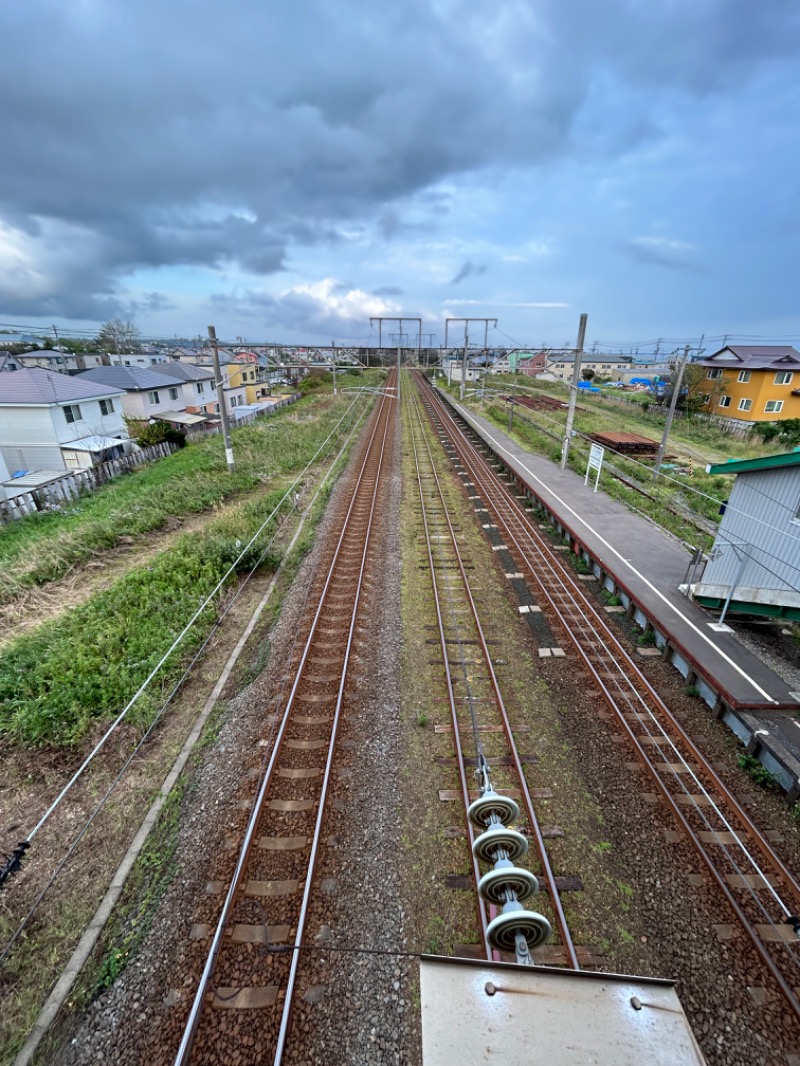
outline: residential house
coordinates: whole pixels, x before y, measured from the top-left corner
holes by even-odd
[[[691,589],[693,598],[704,606],[739,613],[800,619],[800,450],[751,460],[734,461],[707,466],[707,472],[713,475],[736,474],[715,541],[702,577]]]
[[[703,411],[739,422],[778,421],[800,417],[800,352],[790,346],[750,346],[728,345],[696,364],[705,368],[708,385]]]
[[[19,361],[17,356],[9,352],[0,351],[0,372],[6,371],[11,372],[18,370],[22,365]]]
[[[258,368],[250,363],[238,362],[234,353],[224,348],[218,348],[220,368],[224,383],[223,390],[228,414],[232,414],[235,408],[248,402],[247,385],[255,385],[258,379]],[[195,351],[184,349],[173,349],[170,353],[171,359],[175,359],[177,353],[181,364],[193,365],[213,370],[213,357],[210,349]],[[254,391],[253,400],[257,399]]]
[[[162,416],[165,420],[188,428],[210,420],[218,424],[218,406],[213,371],[209,368],[171,360],[166,363],[153,366],[150,370],[166,379],[178,379],[182,382],[181,391],[181,406],[175,405],[177,409],[185,411],[189,417],[179,418]]]
[[[643,372],[641,364],[634,369],[631,356],[602,354],[583,352],[580,357],[581,373],[590,370],[597,376],[610,378],[616,381],[628,381],[631,377]],[[549,380],[570,382],[573,376],[575,357],[575,351],[550,354],[544,373]]]
[[[86,468],[123,454],[130,445],[122,416],[122,392],[120,388],[37,368],[21,368],[15,372],[0,374],[0,452],[9,471],[61,471]]]
[[[126,417],[143,421],[169,420],[166,415],[186,410],[183,398],[184,380],[177,375],[160,374],[153,368],[109,366],[100,366],[78,374],[78,380],[90,380],[118,389],[122,394],[122,406]]]
[[[520,353],[520,359],[518,365],[518,372],[526,376],[535,377],[541,374],[544,370],[547,364],[547,354],[544,350],[534,354],[526,353]]]

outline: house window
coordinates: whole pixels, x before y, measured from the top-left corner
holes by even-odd
[[[205,386],[205,382],[201,381],[196,383],[196,390],[198,394],[203,394]]]
[[[152,391],[148,393],[148,401],[150,405],[155,405],[159,403],[159,393],[156,391]]]
[[[71,424],[82,419],[80,408],[76,403],[71,405],[66,405],[63,407],[66,422]]]
[[[711,399],[711,394],[701,394],[698,399],[701,406],[705,406],[709,404]]]
[[[745,412],[750,410],[752,406],[752,399],[740,399],[738,406],[738,410]]]
[[[719,379],[722,375],[722,368],[711,368],[706,375],[708,379]]]
[[[114,412],[113,400],[109,399],[101,399],[99,402],[101,414],[104,415],[108,415]]]
[[[611,364],[602,364],[602,369],[609,369],[611,368]]]
[[[791,383],[793,376],[793,372],[779,372],[775,374],[774,380],[774,384],[779,385]]]
[[[731,401],[731,396],[721,396],[718,402],[718,406],[722,408],[726,408],[730,407]]]
[[[778,413],[782,410],[783,404],[783,400],[771,400],[766,402],[764,409],[766,413]]]
[[[744,370],[739,372],[737,380],[741,383],[748,383],[751,379],[751,372],[748,370]]]
[[[169,387],[169,396],[171,400],[177,400],[179,395],[179,390],[175,387]]]

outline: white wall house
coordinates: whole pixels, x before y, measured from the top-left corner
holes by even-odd
[[[121,390],[86,380],[34,367],[0,375],[0,453],[11,475],[18,471],[60,471],[85,468],[122,454],[128,443],[128,436],[122,416]]]
[[[179,376],[162,373],[157,373],[155,369],[147,368],[115,366],[100,366],[78,375],[77,380],[97,382],[116,389],[122,393],[122,405],[124,414],[130,418],[144,421],[157,420],[169,413],[186,411],[186,404],[184,398],[183,380]]]
[[[218,414],[213,371],[209,368],[171,360],[166,363],[152,367],[153,372],[165,378],[179,379],[182,383],[182,396],[184,409],[190,413],[206,415],[213,417]]]

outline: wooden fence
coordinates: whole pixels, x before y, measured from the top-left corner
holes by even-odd
[[[23,493],[8,500],[0,500],[0,524],[5,524],[34,513],[56,510],[85,494],[93,491],[113,478],[138,468],[146,463],[166,456],[177,450],[177,445],[170,443],[163,443],[140,449],[126,456],[85,469],[66,472],[63,476],[32,491]],[[235,421],[232,428],[250,424],[301,398],[302,393],[295,393],[278,401],[263,412],[253,413]],[[187,433],[187,440],[217,434],[222,430],[219,426]]]
[[[58,509],[85,494],[93,491],[113,478],[136,469],[148,462],[164,457],[177,450],[177,445],[170,443],[162,443],[138,450],[128,455],[89,468],[67,472],[61,477],[38,488],[6,500],[0,500],[0,522],[7,523],[33,513]]]

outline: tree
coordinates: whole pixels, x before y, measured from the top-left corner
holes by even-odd
[[[117,319],[104,323],[96,339],[97,346],[102,350],[112,353],[128,353],[137,351],[139,347],[139,331],[132,322]]]
[[[582,378],[584,381],[591,382],[595,377],[595,369],[588,368],[582,371]]]
[[[727,391],[727,383],[723,377],[709,379],[707,368],[697,364],[688,363],[685,369],[683,381],[682,395],[678,403],[690,415],[698,412],[708,403],[711,410],[716,408],[720,399]]]

